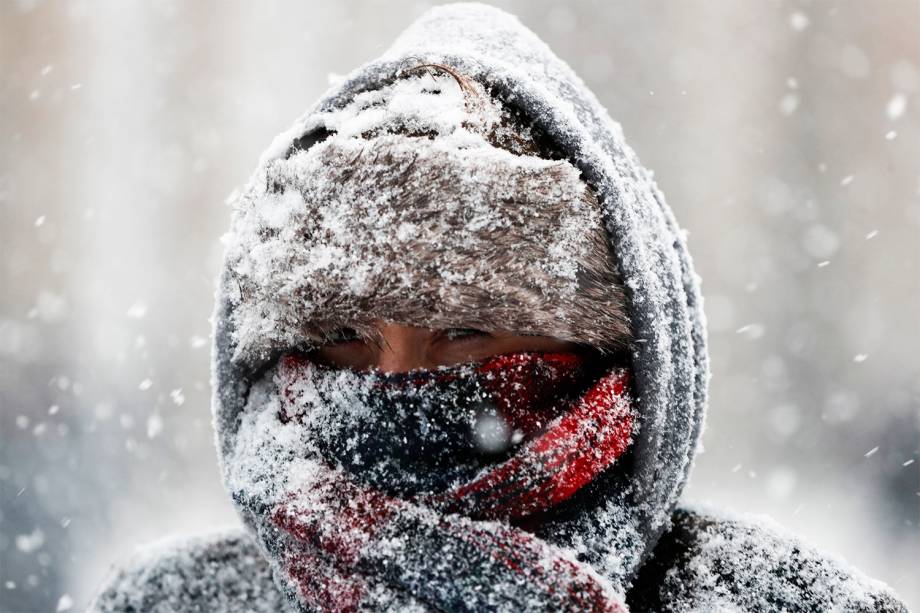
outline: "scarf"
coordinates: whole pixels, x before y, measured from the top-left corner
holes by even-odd
[[[628,396],[628,371],[618,368],[603,371],[575,353],[517,353],[452,367],[395,374],[327,368],[297,354],[284,355],[255,386],[240,428],[240,451],[257,460],[241,464],[234,496],[246,507],[291,600],[307,611],[410,610],[472,611],[491,610],[624,611],[622,592],[565,544],[539,534],[539,528],[611,468],[631,443],[635,418]]]

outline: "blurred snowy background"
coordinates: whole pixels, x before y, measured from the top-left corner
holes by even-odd
[[[236,522],[218,478],[209,417],[208,338],[213,282],[230,213],[223,201],[250,173],[262,148],[323,92],[330,74],[342,74],[379,53],[428,3],[401,1],[211,3],[17,0],[0,3],[0,479],[0,611],[82,610],[111,564],[141,542]],[[572,2],[522,0],[495,4],[510,9],[572,65],[623,125],[628,139],[652,169],[688,234],[707,298],[714,372],[708,427],[688,498],[766,514],[899,590],[913,608],[920,608],[918,414],[920,387],[920,2],[909,0],[876,2]]]

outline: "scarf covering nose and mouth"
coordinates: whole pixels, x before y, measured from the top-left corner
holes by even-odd
[[[527,531],[524,526],[536,516],[546,516],[594,481],[624,453],[633,437],[634,415],[627,393],[628,371],[590,369],[577,354],[522,354],[500,355],[476,364],[393,375],[322,368],[299,356],[284,356],[256,399],[244,428],[267,451],[279,443],[300,460],[283,494],[272,499],[260,495],[258,483],[242,483],[235,495],[250,508],[269,547],[275,547],[286,588],[307,610],[342,611],[390,609],[416,602],[437,610],[491,610],[514,601],[520,608],[562,611],[622,611],[621,596],[609,582],[559,548]],[[511,435],[498,446],[494,432],[481,437],[482,426]]]
[[[341,466],[370,485],[401,495],[444,489],[452,481],[471,478],[480,469],[484,459],[498,460],[507,455],[507,451],[548,425],[577,396],[582,395],[601,371],[576,353],[515,353],[495,356],[478,363],[404,373],[350,372],[343,376],[341,371],[312,363],[300,354],[286,355],[281,360],[279,369],[284,403],[278,417],[284,423],[294,420],[309,428],[326,462]],[[307,399],[335,409],[306,415]]]

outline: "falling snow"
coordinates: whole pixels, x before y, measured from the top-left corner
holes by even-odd
[[[453,51],[486,50],[463,68],[502,83],[486,91],[485,124],[471,123],[462,88],[437,69],[412,73],[398,106],[423,90],[441,105],[426,119],[409,106],[384,112],[376,68],[368,68],[367,116],[346,107],[352,93],[307,112],[266,154],[284,157],[286,144],[318,117],[361,142],[365,126],[387,130],[394,113],[438,134],[432,141],[489,165],[512,160],[520,172],[561,172],[558,188],[568,192],[588,180],[606,185],[597,203],[577,209],[529,268],[579,287],[577,250],[601,213],[642,329],[631,347],[650,369],[638,377],[646,409],[641,425],[643,448],[661,455],[638,460],[634,491],[652,523],[668,518],[692,551],[650,583],[679,610],[770,610],[802,582],[783,574],[794,551],[806,576],[822,586],[807,596],[876,611],[888,589],[813,547],[809,540],[892,583],[913,609],[920,595],[909,574],[916,502],[916,309],[914,240],[920,227],[916,103],[920,74],[909,21],[887,4],[873,9],[872,20],[848,5],[688,11],[663,30],[661,17],[642,5],[519,4],[521,19],[567,57],[656,172],[685,234],[613,123],[591,120],[596,105],[579,80],[556,96],[569,68],[546,64],[542,42],[524,37],[510,66],[494,60],[506,35],[481,34],[492,21],[477,18],[463,36],[409,34],[384,61],[440,61]],[[252,146],[303,103],[303,86],[324,85],[354,57],[371,57],[384,47],[390,26],[410,19],[404,7],[292,6],[282,13],[226,8],[217,21],[177,4],[99,12],[25,1],[5,13],[0,35],[14,42],[2,77],[8,160],[0,174],[5,292],[0,321],[0,413],[1,565],[4,610],[82,611],[114,563],[125,604],[135,597],[161,599],[137,610],[180,610],[194,597],[204,610],[222,611],[230,601],[253,611],[282,611],[286,604],[251,526],[157,544],[123,565],[136,542],[176,529],[189,532],[238,521],[217,486],[208,405],[209,314],[223,245],[214,233],[254,195],[243,183],[232,191],[225,172],[256,161]],[[593,585],[618,592],[646,535],[626,501],[611,498],[595,515],[545,530],[529,551],[561,564],[578,562]],[[484,125],[508,120],[492,98],[510,95],[526,114],[539,106],[543,125],[566,153],[564,165],[492,146]],[[695,443],[693,402],[706,368],[689,357],[701,333],[678,307],[702,304],[683,248],[689,248],[703,277],[713,373],[705,451]],[[251,348],[233,376],[248,385],[253,367],[270,382],[272,361],[302,329],[297,308],[269,316],[281,328],[247,328]],[[254,398],[245,415],[226,408],[217,421],[221,442],[244,436],[304,460],[289,427],[243,432],[227,425],[260,409]],[[528,444],[528,435],[485,413],[470,418],[475,448],[497,455]],[[680,501],[710,499],[746,510],[769,512],[809,538],[803,541],[773,524],[703,506],[672,517],[690,465],[695,478]],[[387,268],[351,269],[330,250],[304,262],[327,267],[351,294],[361,296]],[[273,299],[316,299],[283,272],[275,292],[263,277],[236,290],[264,300],[243,323],[257,325],[259,309]],[[262,57],[275,40],[287,41],[270,65],[279,87],[259,87],[266,66],[239,58]],[[283,230],[291,210],[258,212],[253,233]],[[424,227],[409,219],[381,241],[403,246],[425,233]],[[553,295],[531,294],[553,318],[573,294],[547,284]],[[396,533],[373,551],[400,562],[412,540]],[[290,471],[280,462],[257,473],[276,486]],[[479,169],[461,177],[470,190],[506,186],[503,178],[479,186]],[[327,220],[340,237],[356,230],[354,217]],[[448,574],[463,576],[463,559],[440,552]],[[467,282],[460,266],[441,275],[446,288]],[[495,582],[486,589],[514,598],[514,582]],[[247,447],[220,447],[221,468]],[[221,63],[193,61],[203,43]],[[327,83],[340,92],[354,75],[336,74]],[[500,522],[483,522],[483,535],[507,534]],[[215,391],[218,404],[234,391],[227,378]],[[791,52],[762,55],[765,39]],[[189,25],[188,31],[158,27],[162,20]],[[737,593],[726,577],[758,588]],[[344,459],[356,466],[370,461],[364,452]],[[407,596],[402,610],[429,610]],[[445,232],[445,246],[458,247],[458,234]],[[285,159],[294,172],[309,155]],[[542,205],[528,199],[529,224]],[[244,23],[254,36],[228,36]],[[818,599],[799,608],[831,609]],[[192,31],[201,45],[185,45]]]

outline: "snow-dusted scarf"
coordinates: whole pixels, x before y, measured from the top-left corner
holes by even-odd
[[[632,437],[634,415],[627,395],[628,373],[619,367],[604,372],[573,354],[507,354],[475,364],[395,375],[323,368],[298,355],[285,355],[256,386],[240,428],[233,495],[247,509],[290,597],[305,611],[393,610],[414,606],[421,610],[480,611],[485,610],[622,611],[622,592],[593,568],[571,555],[572,539],[537,534],[539,527],[568,504],[567,513],[583,513],[599,495],[586,492],[626,449]]]

